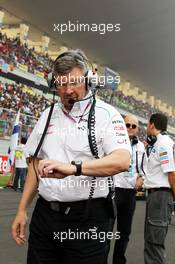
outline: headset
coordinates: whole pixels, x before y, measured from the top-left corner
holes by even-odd
[[[133,146],[137,144],[138,144],[138,138],[135,136],[134,135],[131,139],[131,146]]]
[[[147,142],[149,146],[153,146],[156,142],[157,140],[157,136],[153,135],[148,135],[150,136],[147,136],[146,142]],[[164,135],[168,135],[167,131],[161,131],[160,134]]]
[[[57,57],[54,62],[54,66],[55,65],[57,61],[64,57],[68,57],[73,58],[78,61],[84,64],[88,68],[89,68],[89,64],[91,64],[92,70],[90,69],[87,70],[84,76],[85,78],[85,85],[87,92],[89,89],[93,92],[91,93],[95,93],[97,88],[99,88],[97,75],[96,74],[93,70],[93,66],[92,65],[88,60],[86,56],[79,50],[72,50],[64,52]],[[56,88],[56,79],[54,75],[54,69],[53,71],[49,73],[47,79],[49,90],[53,91],[55,94]],[[90,98],[86,98],[86,99],[79,100],[77,101],[81,101],[89,99]]]

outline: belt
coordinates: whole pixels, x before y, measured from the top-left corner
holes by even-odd
[[[115,190],[118,191],[127,192],[136,193],[136,190],[133,188],[127,188],[115,187]]]
[[[85,209],[86,206],[89,201],[92,205],[93,206],[102,206],[106,204],[106,198],[95,198],[90,200],[86,200],[70,202],[51,201],[48,201],[44,199],[40,194],[38,200],[38,201],[42,203],[44,205],[50,208],[51,210],[59,212],[62,212],[67,215],[69,214],[70,210],[74,209],[79,210]]]
[[[148,193],[152,193],[158,191],[165,191],[170,192],[171,190],[171,188],[167,187],[161,187],[157,188],[150,188],[146,191],[148,191]]]

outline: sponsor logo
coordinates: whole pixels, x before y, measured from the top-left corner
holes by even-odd
[[[116,130],[120,131],[125,130],[125,127],[122,125],[116,125],[114,128],[114,130]]]
[[[167,152],[167,149],[166,148],[162,146],[161,148],[160,146],[160,153],[163,152]]]
[[[169,160],[162,160],[161,163],[162,165],[170,163],[169,162]]]
[[[112,124],[116,124],[119,123],[123,124],[123,121],[121,120],[114,120],[113,119]]]
[[[162,156],[161,158],[160,156],[160,161],[167,160],[168,160],[168,156]]]
[[[116,132],[116,136],[122,137],[127,136],[125,135],[127,134],[123,133]]]
[[[6,170],[7,165],[8,161],[8,156],[0,156],[0,173],[4,173]]]
[[[81,118],[80,122],[86,122],[87,124],[88,120],[86,119]]]
[[[118,139],[117,142],[119,144],[124,144],[122,143],[127,144],[127,140],[125,139]]]
[[[46,135],[51,134],[53,134],[55,130],[55,128],[54,124],[49,124],[48,129]]]
[[[159,157],[164,156],[168,154],[165,150],[164,152],[162,152],[158,155],[161,156]]]

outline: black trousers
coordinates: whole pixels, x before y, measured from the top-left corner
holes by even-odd
[[[136,203],[136,198],[135,191],[134,189],[130,189],[116,188],[116,195],[117,215],[117,231],[120,232],[120,239],[116,240],[115,243],[113,257],[113,264],[124,264],[126,263],[126,259],[125,254],[129,240],[129,238],[131,231],[132,221],[135,209]]]
[[[49,207],[49,203],[40,197],[37,201],[32,217],[29,229],[30,233],[29,237],[29,241],[27,261],[28,264],[68,264],[72,263],[81,264],[107,264],[107,260],[109,240],[107,238],[108,231],[111,230],[109,214],[106,204],[106,199],[102,198],[96,199],[92,199],[88,211],[88,218],[85,218],[86,205],[86,201],[75,202],[71,203],[61,203],[60,211],[55,211]],[[55,204],[53,207],[58,208]]]

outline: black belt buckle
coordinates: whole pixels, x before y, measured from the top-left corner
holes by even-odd
[[[55,201],[51,201],[53,202],[50,202],[50,208],[54,211],[55,211],[59,212],[60,210],[60,206],[59,202]]]
[[[68,215],[71,209],[71,207],[61,208],[60,203],[56,201],[52,201],[51,203],[50,201],[50,207],[53,211],[60,212],[62,211],[65,215]]]

